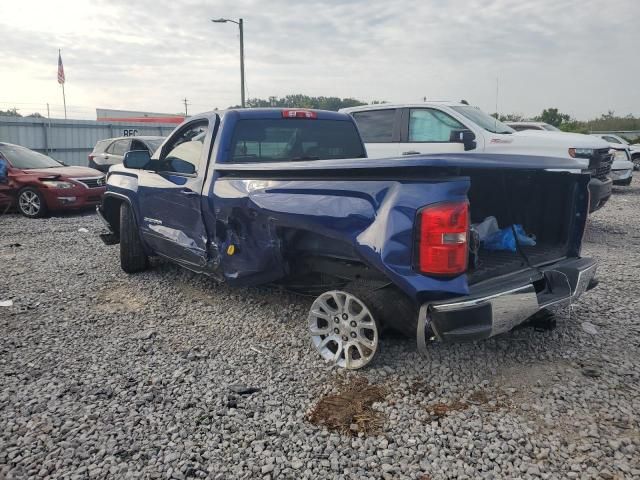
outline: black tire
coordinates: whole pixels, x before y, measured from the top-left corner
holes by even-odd
[[[632,158],[632,162],[634,165],[634,170],[640,170],[640,155],[637,155]]]
[[[120,209],[120,261],[122,270],[128,273],[134,273],[142,271],[148,268],[149,261],[143,247],[133,213],[127,203],[122,203]]]
[[[388,286],[378,289],[373,289],[364,282],[354,281],[345,286],[344,290],[356,296],[365,303],[379,323],[378,328],[382,327],[382,331],[389,329],[400,333],[410,338],[415,338],[417,329],[418,308],[413,305],[410,299],[394,286]]]
[[[43,217],[49,212],[43,195],[38,189],[31,187],[25,187],[19,191],[17,201],[17,207],[19,212],[26,217],[31,218],[39,218]]]

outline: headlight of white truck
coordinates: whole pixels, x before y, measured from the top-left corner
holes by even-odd
[[[594,151],[593,149],[589,148],[569,148],[568,151],[569,155],[573,158],[589,158],[593,155]]]
[[[627,155],[626,151],[622,150],[612,149],[608,152],[613,156],[614,161],[619,160],[628,161],[629,159],[628,155]]]

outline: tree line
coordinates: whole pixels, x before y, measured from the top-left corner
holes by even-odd
[[[612,110],[593,119],[585,121],[578,120],[565,113],[561,112],[556,108],[548,108],[543,110],[541,114],[532,118],[527,118],[518,114],[500,114],[494,113],[493,116],[501,121],[523,121],[530,120],[544,122],[553,125],[562,130],[567,132],[582,133],[587,134],[593,131],[640,131],[640,118],[631,114],[624,116],[617,115]],[[628,140],[638,140],[633,138],[628,138]]]

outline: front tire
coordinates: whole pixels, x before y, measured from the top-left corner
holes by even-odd
[[[148,268],[149,261],[143,247],[133,213],[129,205],[123,202],[120,208],[120,261],[122,270],[128,273],[134,273],[142,271]]]
[[[19,191],[17,204],[19,212],[26,217],[31,218],[40,218],[46,215],[48,210],[44,197],[41,192],[34,188],[30,187],[26,187]]]

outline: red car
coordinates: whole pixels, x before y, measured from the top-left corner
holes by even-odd
[[[85,167],[67,166],[47,156],[17,145],[0,142],[0,214],[13,206],[25,216],[32,218],[42,217],[50,211],[71,210],[94,207],[99,204],[105,189],[105,175],[97,170]]]

